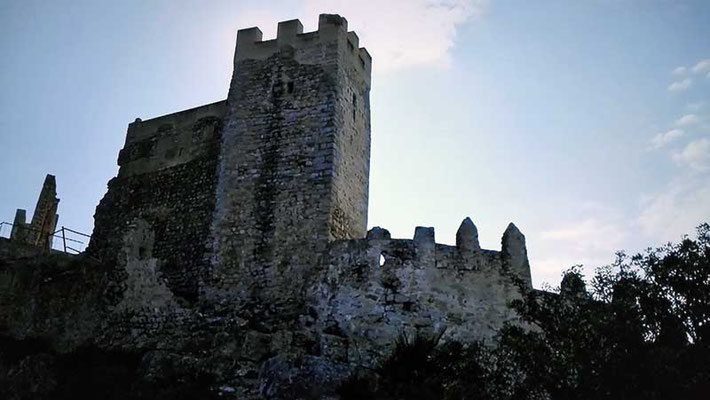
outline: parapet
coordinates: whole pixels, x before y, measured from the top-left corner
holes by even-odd
[[[279,22],[276,39],[264,41],[262,31],[257,27],[253,27],[239,30],[237,34],[237,41],[234,62],[236,67],[240,61],[252,59],[263,60],[285,49],[312,49],[327,44],[338,42],[343,48],[343,52],[352,55],[356,65],[368,76],[370,75],[372,59],[366,49],[359,47],[359,39],[356,33],[347,31],[347,20],[336,14],[319,14],[318,31],[303,33],[303,26],[298,19]],[[323,52],[303,52],[300,62],[308,63],[317,60],[319,56],[324,56]]]
[[[360,350],[353,358],[368,357],[366,349],[376,346],[386,347],[398,334],[414,335],[418,332],[445,334],[447,338],[465,341],[475,339],[492,340],[505,322],[516,321],[518,317],[508,304],[522,295],[520,283],[531,288],[524,237],[512,223],[503,234],[500,251],[481,249],[478,243],[477,230],[471,219],[466,218],[459,229],[456,246],[435,243],[435,230],[429,227],[417,227],[413,239],[392,239],[386,229],[376,227],[370,230],[365,239],[343,240],[331,243],[326,279],[313,293],[314,301],[327,317],[321,319],[325,321],[335,321],[348,340]]]
[[[356,259],[365,260],[372,266],[384,264],[395,267],[407,265],[417,269],[430,268],[463,271],[493,272],[502,275],[512,273],[532,287],[524,235],[518,229],[513,223],[509,224],[502,237],[500,250],[481,249],[478,239],[478,232],[471,218],[465,218],[458,229],[455,246],[435,243],[435,229],[431,227],[416,227],[413,239],[392,239],[388,230],[376,226],[369,231],[365,239],[347,240],[335,242],[332,250],[333,256],[349,253]]]
[[[129,124],[125,144],[118,157],[119,177],[126,177],[165,169],[186,163],[209,154],[213,151],[219,138],[219,134],[226,109],[226,101],[221,101],[146,120],[137,119]]]

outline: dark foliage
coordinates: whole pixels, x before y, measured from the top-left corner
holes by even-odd
[[[456,342],[439,343],[441,335],[430,337],[417,335],[410,339],[403,335],[397,339],[392,354],[379,365],[376,370],[369,373],[361,371],[343,385],[340,390],[343,400],[368,399],[412,399],[416,400],[478,398],[482,395],[484,388],[483,380],[486,372],[481,366],[486,364],[483,358],[488,355],[480,343],[473,343],[466,346]]]
[[[214,397],[209,389],[213,382],[212,377],[202,374],[168,373],[158,379],[147,380],[141,373],[141,361],[144,355],[140,353],[102,350],[94,346],[85,346],[68,353],[56,353],[45,341],[36,339],[18,340],[0,335],[0,399],[152,399],[208,399]]]
[[[632,257],[619,253],[615,263],[598,269],[588,291],[579,266],[568,269],[556,293],[532,290],[510,305],[519,313],[523,324],[508,325],[500,332],[497,348],[485,348],[478,343],[467,345],[417,337],[413,341],[399,340],[392,355],[366,380],[359,376],[342,386],[345,399],[604,399],[706,399],[710,391],[710,257],[710,225],[698,226],[696,239],[685,237],[679,244],[669,244]]]

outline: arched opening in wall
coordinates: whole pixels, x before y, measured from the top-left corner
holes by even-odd
[[[292,94],[294,90],[294,83],[295,82],[291,81],[287,83],[287,93]]]
[[[379,257],[379,266],[382,267],[386,262],[385,256],[382,252]]]

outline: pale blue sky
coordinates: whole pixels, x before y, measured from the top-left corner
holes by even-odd
[[[710,1],[617,0],[559,1],[451,0],[339,1],[59,1],[0,0],[0,220],[12,221],[15,208],[33,209],[45,173],[57,175],[60,224],[90,233],[94,209],[117,170],[116,159],[130,121],[149,118],[226,98],[237,29],[258,25],[268,38],[274,37],[277,21],[300,17],[307,31],[315,30],[319,12],[340,12],[373,55],[371,188],[369,224],[388,228],[395,237],[412,237],[415,225],[435,226],[437,242],[452,243],[460,220],[470,215],[478,227],[483,247],[497,249],[506,224],[513,220],[527,237],[534,282],[558,284],[560,271],[577,262],[592,266],[612,260],[615,249],[635,250],[678,238],[703,220],[710,220]]]

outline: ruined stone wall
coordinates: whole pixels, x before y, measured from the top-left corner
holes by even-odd
[[[91,263],[84,259],[58,252],[49,252],[36,246],[0,238],[0,333],[21,339],[28,338],[43,338],[49,340],[56,349],[65,350],[91,339],[95,329],[101,322],[97,312],[101,307],[104,290],[100,277],[100,271]]]
[[[216,210],[213,231],[215,250],[213,260],[215,286],[233,293],[237,298],[260,297],[270,301],[301,302],[304,285],[321,263],[321,256],[330,240],[363,237],[366,229],[370,134],[369,129],[369,87],[370,61],[366,51],[357,47],[356,35],[347,33],[347,21],[336,15],[321,15],[318,31],[302,34],[302,26],[297,20],[280,23],[277,40],[261,41],[261,32],[256,28],[238,31],[234,71],[227,103],[227,124],[222,138]]]
[[[477,241],[470,236],[456,246],[435,244],[432,228],[418,228],[414,239],[391,239],[386,231],[376,228],[372,230],[366,239],[338,241],[332,244],[328,254],[327,269],[321,282],[311,287],[312,306],[317,312],[321,343],[329,343],[334,359],[362,365],[371,365],[387,351],[401,333],[412,337],[419,332],[429,336],[444,332],[444,338],[463,341],[480,340],[491,341],[506,321],[514,321],[517,317],[507,304],[512,300],[520,297],[520,288],[513,276],[517,277],[524,286],[531,287],[524,237],[512,223],[503,237],[501,251],[479,249]]]
[[[417,228],[413,239],[392,239],[387,231],[375,227],[366,234],[370,139],[370,58],[341,16],[321,15],[318,31],[304,34],[298,20],[280,23],[276,40],[262,41],[258,28],[239,31],[234,70],[228,100],[131,124],[118,160],[120,168],[96,210],[94,231],[87,254],[75,257],[35,254],[37,249],[4,248],[0,240],[0,334],[16,339],[45,338],[54,350],[69,351],[87,343],[103,350],[127,352],[140,358],[138,376],[146,380],[209,375],[214,382],[209,391],[230,398],[318,398],[333,394],[337,384],[358,367],[371,367],[385,357],[399,334],[444,332],[444,339],[491,339],[504,322],[516,319],[506,304],[520,295],[515,279],[524,286],[532,286],[524,237],[512,223],[503,235],[501,251],[481,250],[473,222],[466,218],[457,232],[456,247],[436,244],[433,228]]]
[[[146,223],[152,239],[150,245],[140,246],[140,259],[156,258],[160,261],[156,267],[173,292],[184,300],[193,301],[197,298],[202,274],[206,269],[203,263],[214,204],[217,158],[225,102],[220,102],[145,121],[137,121],[129,125],[126,143],[119,155],[120,170],[117,177],[108,182],[108,191],[96,209],[94,231],[89,251],[104,261],[115,261],[125,264],[124,236],[139,223]]]

